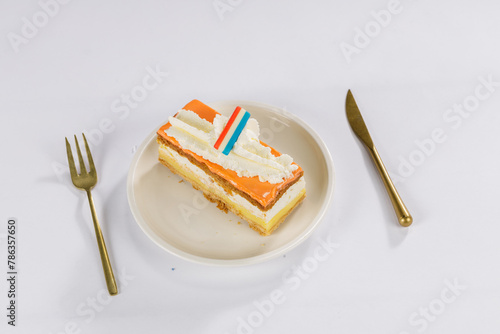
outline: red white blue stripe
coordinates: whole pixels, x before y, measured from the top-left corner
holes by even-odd
[[[231,150],[238,139],[245,126],[247,122],[250,117],[250,113],[238,106],[233,113],[227,123],[220,135],[214,146],[218,151],[222,151],[223,155],[228,155]]]

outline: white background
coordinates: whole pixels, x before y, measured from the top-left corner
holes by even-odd
[[[220,1],[232,10],[215,9],[213,1],[73,1],[60,7],[45,23],[38,1],[3,1],[0,6],[1,198],[1,269],[5,272],[7,217],[17,217],[19,228],[18,327],[6,326],[7,284],[1,274],[1,333],[288,333],[490,333],[499,331],[498,303],[500,296],[499,126],[500,86],[482,87],[479,77],[500,83],[500,5],[493,1],[458,1],[402,0],[380,29],[371,11],[388,10],[388,1]],[[314,236],[284,257],[250,267],[218,268],[189,263],[161,250],[144,235],[131,216],[126,197],[126,174],[136,146],[165,119],[193,98],[208,101],[231,99],[253,100],[285,108],[307,122],[323,138],[333,157],[337,179],[333,204]],[[92,148],[101,180],[93,193],[116,275],[127,274],[119,286],[121,293],[110,301],[100,293],[105,286],[85,195],[72,187],[66,167],[64,137],[83,132],[94,133],[96,144]],[[398,226],[390,202],[368,156],[348,126],[344,112],[345,94],[350,87],[353,91],[380,152],[416,222],[407,230]],[[150,67],[170,74],[126,115],[112,111],[112,103],[142,83]],[[315,248],[330,237],[339,248],[292,285],[289,271],[314,263]],[[35,15],[41,26],[19,46],[11,41]],[[262,316],[255,303],[265,305],[274,290],[282,291],[284,301]],[[458,119],[447,110],[466,102],[473,111]],[[113,128],[100,138],[96,131],[102,119],[110,119]],[[445,139],[431,145],[428,140],[435,129],[440,129]],[[340,49],[348,44],[358,49],[348,57]],[[369,40],[361,38],[358,29],[371,28]],[[427,154],[419,153],[418,141],[427,143]],[[405,170],[403,161],[413,161],[414,167]]]

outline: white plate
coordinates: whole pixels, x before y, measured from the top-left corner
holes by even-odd
[[[300,119],[284,110],[264,104],[246,101],[223,101],[209,104],[216,110],[229,116],[238,104],[250,112],[252,117],[257,119],[261,128],[261,140],[269,144],[281,152],[289,154],[303,169],[306,182],[306,198],[271,236],[264,237],[248,227],[247,223],[232,213],[225,213],[204,198],[201,192],[192,188],[188,182],[182,182],[180,177],[172,173],[158,161],[158,145],[156,141],[156,129],[144,141],[135,154],[128,174],[127,189],[129,204],[136,220],[144,232],[158,245],[171,253],[187,260],[199,263],[217,265],[244,265],[262,262],[279,256],[291,250],[305,240],[318,225],[331,201],[334,187],[334,171],[331,156],[324,143],[314,131]]]

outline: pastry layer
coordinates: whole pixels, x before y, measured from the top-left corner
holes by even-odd
[[[191,162],[206,171],[214,175],[220,183],[244,197],[264,211],[271,209],[273,206],[288,189],[290,187],[301,178],[303,174],[303,170],[297,164],[297,169],[292,172],[291,176],[279,183],[261,182],[257,176],[253,177],[239,177],[236,172],[225,168],[204,158],[189,150],[182,148],[178,141],[173,137],[167,135],[166,131],[170,128],[171,124],[167,123],[158,130],[159,142],[164,144],[175,150],[181,155],[188,157]],[[196,100],[191,101],[183,109],[192,111],[205,120],[212,123],[218,113],[211,108]],[[277,157],[282,154],[270,147],[271,153]],[[259,142],[264,146],[269,147],[266,143]]]
[[[273,201],[266,206],[265,207],[246,192],[243,191],[233,183],[222,177],[218,173],[214,173],[207,165],[196,158],[192,152],[184,150],[179,147],[174,145],[160,136],[158,136],[157,141],[162,147],[166,147],[177,152],[181,156],[185,157],[187,159],[193,164],[203,170],[226,189],[230,193],[237,193],[262,211],[266,211],[271,210],[284,193],[299,180],[302,178],[303,171],[298,178],[295,178],[291,181],[287,183],[286,187],[282,187],[275,195]]]
[[[250,227],[257,231],[262,235],[269,235],[283,222],[286,217],[305,197],[305,182],[302,176],[284,192],[270,210],[263,211],[238,193],[234,192],[224,184],[220,184],[217,179],[195,164],[192,163],[187,157],[182,155],[176,150],[166,145],[159,140],[160,144],[159,155],[159,160],[173,172],[180,175],[187,180],[197,189],[202,190],[207,198],[212,201],[218,203],[218,207],[224,210],[229,210],[249,222]]]

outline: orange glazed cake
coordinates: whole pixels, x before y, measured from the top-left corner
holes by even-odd
[[[270,235],[305,197],[306,191],[302,168],[296,164],[290,156],[281,153],[259,140],[259,125],[255,119],[247,117],[245,122],[239,126],[240,133],[230,147],[222,152],[218,145],[232,123],[239,107],[230,119],[197,100],[193,100],[182,109],[157,131],[159,147],[159,161],[174,173],[178,174],[191,183],[194,188],[203,191],[206,198],[217,203],[220,209],[232,212],[248,222],[250,227],[265,236]],[[247,111],[241,110],[248,116]]]

